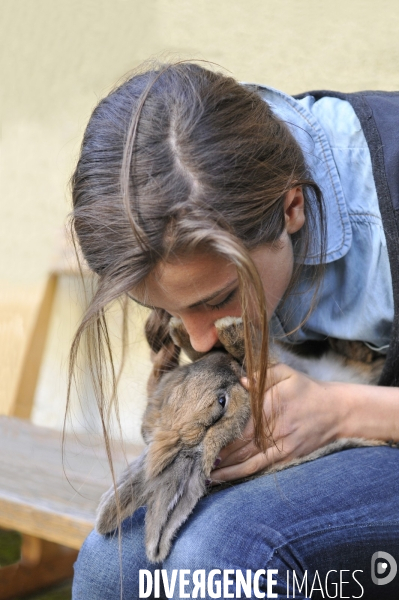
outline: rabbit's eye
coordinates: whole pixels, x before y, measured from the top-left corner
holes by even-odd
[[[218,396],[218,402],[223,409],[224,409],[227,403],[227,395],[223,393]]]

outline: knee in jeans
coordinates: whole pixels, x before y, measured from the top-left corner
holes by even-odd
[[[104,584],[107,588],[111,586],[119,585],[120,575],[118,541],[117,536],[102,536],[94,531],[88,536],[81,549],[79,555],[74,567],[75,571],[74,584],[74,597],[77,600],[84,597],[84,592],[90,590],[90,595],[86,596],[91,598],[95,588],[104,589]]]
[[[120,583],[123,579],[123,598],[137,598],[136,589],[138,585],[138,574],[140,569],[151,568],[145,556],[144,541],[144,509],[139,509],[133,516],[123,522],[121,530],[121,548],[117,532],[103,536],[94,531],[89,535],[81,549],[78,559],[75,565],[75,574],[73,588],[73,600],[120,600]]]

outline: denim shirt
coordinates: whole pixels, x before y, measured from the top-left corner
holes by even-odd
[[[272,335],[292,343],[300,343],[307,340],[323,340],[327,336],[351,340],[361,340],[385,354],[389,345],[394,313],[392,281],[386,243],[372,170],[370,153],[358,118],[348,102],[334,97],[324,97],[316,102],[311,95],[299,100],[271,88],[258,85],[258,92],[278,117],[285,122],[302,148],[312,178],[319,185],[324,197],[327,231],[325,272],[315,306],[306,322],[293,333],[308,312],[314,294],[306,284],[317,260],[320,238],[318,230],[313,232],[311,249],[305,263],[297,292],[276,309],[270,324]]]

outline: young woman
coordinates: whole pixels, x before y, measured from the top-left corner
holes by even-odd
[[[227,315],[242,315],[245,324],[247,369],[250,382],[253,418],[241,438],[224,449],[217,463],[217,480],[231,481],[256,472],[273,463],[304,455],[341,436],[399,441],[398,235],[394,206],[399,207],[398,146],[392,134],[399,112],[398,94],[341,95],[327,92],[294,98],[267,87],[239,84],[231,78],[190,63],[163,65],[132,77],[101,101],[89,121],[73,181],[73,225],[86,261],[99,278],[97,291],[74,341],[72,364],[82,335],[87,335],[100,409],[104,412],[107,399],[102,383],[105,349],[109,348],[105,317],[106,306],[116,298],[132,299],[153,309],[146,329],[156,368],[174,367],[174,352],[166,326],[171,315],[181,317],[195,349],[204,353],[219,345],[213,321]],[[399,577],[388,581],[395,568],[388,560],[371,578],[371,564],[381,550],[399,559],[399,454],[394,447],[353,449],[230,488],[202,500],[175,540],[170,556],[161,566],[147,563],[143,538],[144,508],[122,523],[121,553],[117,536],[90,535],[80,553],[75,572],[74,599],[96,600],[147,597],[139,588],[139,570],[163,569],[171,578],[174,569],[203,570],[206,577],[217,568],[233,581],[239,571],[262,572],[250,596],[287,598],[297,577],[295,597],[397,597]],[[327,337],[365,342],[375,355],[388,354],[380,386],[317,382],[281,364],[266,371],[269,334],[297,345],[310,341],[321,342]],[[234,587],[201,589],[191,580],[171,594],[161,587],[161,597],[235,597]],[[249,343],[253,326],[263,332],[260,351]]]

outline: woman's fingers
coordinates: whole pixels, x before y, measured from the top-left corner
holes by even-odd
[[[254,443],[254,427],[252,418],[245,428],[241,436],[220,451],[218,466],[221,468],[229,467],[235,464],[240,464],[259,454],[259,449]],[[291,376],[293,372],[290,368],[283,364],[279,364],[272,367],[268,370],[268,378],[267,385],[269,387],[287,379]],[[264,409],[267,419],[271,422],[276,415],[273,414],[277,407],[273,405],[273,399],[272,394],[266,394],[264,404]],[[241,380],[242,385],[248,390],[249,384],[248,379],[244,376]]]
[[[241,436],[222,449],[220,453],[221,462],[224,466],[225,461],[233,454],[242,450],[245,454],[244,448],[252,443],[254,436],[254,429],[252,419],[250,419],[243,431]],[[229,459],[229,465],[231,462]]]
[[[221,450],[216,469],[211,474],[212,480],[221,481],[228,481],[251,476],[257,472],[271,466],[275,463],[286,460],[289,455],[288,445],[292,446],[291,452],[294,452],[294,438],[286,439],[287,435],[294,433],[295,428],[285,422],[284,414],[286,409],[286,404],[279,402],[284,399],[279,397],[284,386],[291,384],[289,380],[296,375],[296,371],[284,364],[280,363],[271,367],[268,371],[267,390],[265,395],[263,408],[269,424],[273,430],[273,436],[277,445],[270,444],[270,448],[264,453],[260,453],[254,442],[254,426],[251,418],[240,437]],[[249,386],[248,379],[244,377],[240,381],[247,390]]]
[[[271,446],[265,453],[259,453],[259,451],[244,462],[221,467],[211,472],[210,477],[211,480],[214,484],[226,482],[253,476],[255,474],[275,464],[290,460],[289,454],[275,446]]]
[[[249,423],[241,438],[222,450],[221,456],[222,460],[217,464],[218,468],[211,472],[211,481],[231,481],[248,477],[275,464],[289,461],[296,457],[304,456],[336,439],[342,417],[342,406],[339,401],[339,390],[334,383],[322,383],[290,368],[283,364],[279,364],[270,368],[270,377],[267,383],[274,382],[267,390],[264,397],[263,406],[264,413],[271,430],[275,445],[271,442],[265,453],[260,453],[253,442],[253,422]],[[244,387],[248,387],[248,381],[243,378],[242,383]]]
[[[228,454],[226,454],[226,449],[223,449],[220,454],[221,460],[219,464],[224,468],[230,466],[234,464],[238,464],[242,463],[246,461],[253,456],[259,453],[259,449],[255,445],[252,440],[247,440],[242,444],[238,444],[237,440],[228,446]]]
[[[270,367],[267,371],[266,386],[266,391],[282,381],[290,378],[295,372],[292,368],[283,363],[277,363]],[[247,377],[242,377],[240,380],[241,384],[249,391],[249,381]]]

